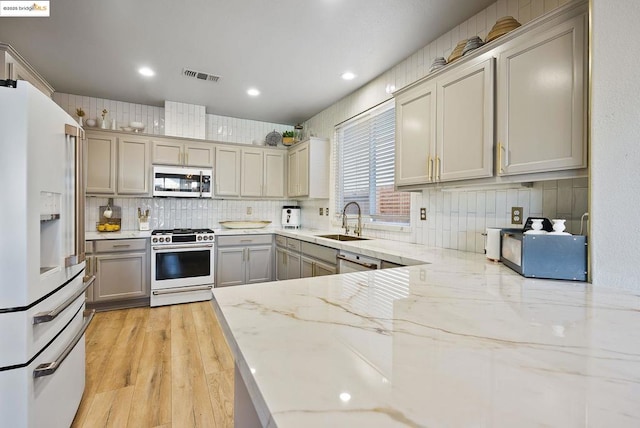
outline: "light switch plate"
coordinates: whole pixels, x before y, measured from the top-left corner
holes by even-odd
[[[319,209],[319,216],[322,216],[323,214],[323,209],[321,206]]]
[[[247,215],[251,215],[252,213],[252,207],[247,207],[246,209],[246,213]]]
[[[329,209],[327,206],[325,209],[325,216],[329,216]]]

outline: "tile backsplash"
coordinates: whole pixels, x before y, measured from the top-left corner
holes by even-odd
[[[421,244],[436,247],[484,253],[484,233],[487,227],[503,228],[507,227],[520,228],[524,225],[510,224],[511,206],[523,207],[523,221],[532,216],[566,219],[566,231],[575,234],[581,234],[581,218],[588,209],[588,180],[584,178],[537,182],[530,187],[489,190],[443,191],[439,189],[426,189],[421,192],[412,192],[411,226],[404,231],[373,229],[365,226],[362,234],[366,237],[388,239]],[[335,229],[339,227],[339,221],[331,222],[335,217],[335,210],[328,200],[301,201],[303,223],[304,227],[323,229]],[[421,221],[418,216],[421,206],[427,209],[427,221]],[[330,207],[330,216],[319,216],[319,207]],[[582,234],[587,234],[588,216],[583,225]]]
[[[219,221],[232,220],[268,220],[272,222],[272,226],[280,227],[281,217],[281,206],[286,205],[297,205],[295,201],[283,200],[226,200],[179,198],[114,198],[113,204],[121,208],[122,212],[121,230],[138,230],[137,209],[150,210],[150,229],[195,228],[220,228]],[[87,197],[85,204],[85,230],[94,231],[100,216],[99,207],[107,205],[108,198],[96,197]],[[249,207],[252,214],[247,214]]]
[[[155,135],[168,135],[191,138],[198,138],[221,142],[248,144],[264,144],[265,138],[268,133],[275,130],[281,133],[287,130],[293,130],[293,126],[288,125],[222,116],[211,114],[204,114],[204,122],[202,116],[205,110],[202,106],[167,101],[169,108],[158,107],[56,92],[53,96],[54,101],[76,119],[76,108],[82,107],[86,114],[85,119],[91,119],[101,118],[102,109],[107,109],[109,113],[107,117],[109,121],[116,119],[118,128],[128,125],[130,121],[141,121],[145,126],[144,133]]]
[[[205,106],[196,105],[171,101],[165,101],[165,135],[170,136],[205,139],[206,137],[206,117]]]

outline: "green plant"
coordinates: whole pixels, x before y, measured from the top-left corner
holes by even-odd
[[[282,133],[282,137],[285,138],[293,138],[294,136],[294,131],[285,131]]]
[[[85,115],[85,113],[83,109],[81,108],[77,108],[76,111],[76,115],[79,117],[84,117]]]

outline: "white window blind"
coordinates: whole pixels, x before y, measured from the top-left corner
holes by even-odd
[[[410,193],[394,191],[395,145],[395,113],[393,101],[390,101],[337,126],[334,142],[336,181],[336,212],[339,216],[346,203],[356,201],[361,207],[363,216],[373,222],[395,223],[405,225],[409,223],[410,211]]]

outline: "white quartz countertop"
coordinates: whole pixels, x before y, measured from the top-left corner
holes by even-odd
[[[151,235],[151,231],[147,231],[127,230],[129,231],[108,232],[86,231],[85,234],[85,240],[98,240],[121,239],[144,238],[149,238]]]
[[[264,426],[274,427],[517,427],[542,426],[565,427],[640,427],[640,295],[602,288],[594,289],[587,283],[525,279],[502,265],[489,262],[481,255],[381,240],[337,244],[344,249],[358,247],[374,255],[431,263],[401,268],[214,289],[214,307],[220,319],[253,402]],[[311,241],[321,240],[308,231],[276,231],[281,234]]]

